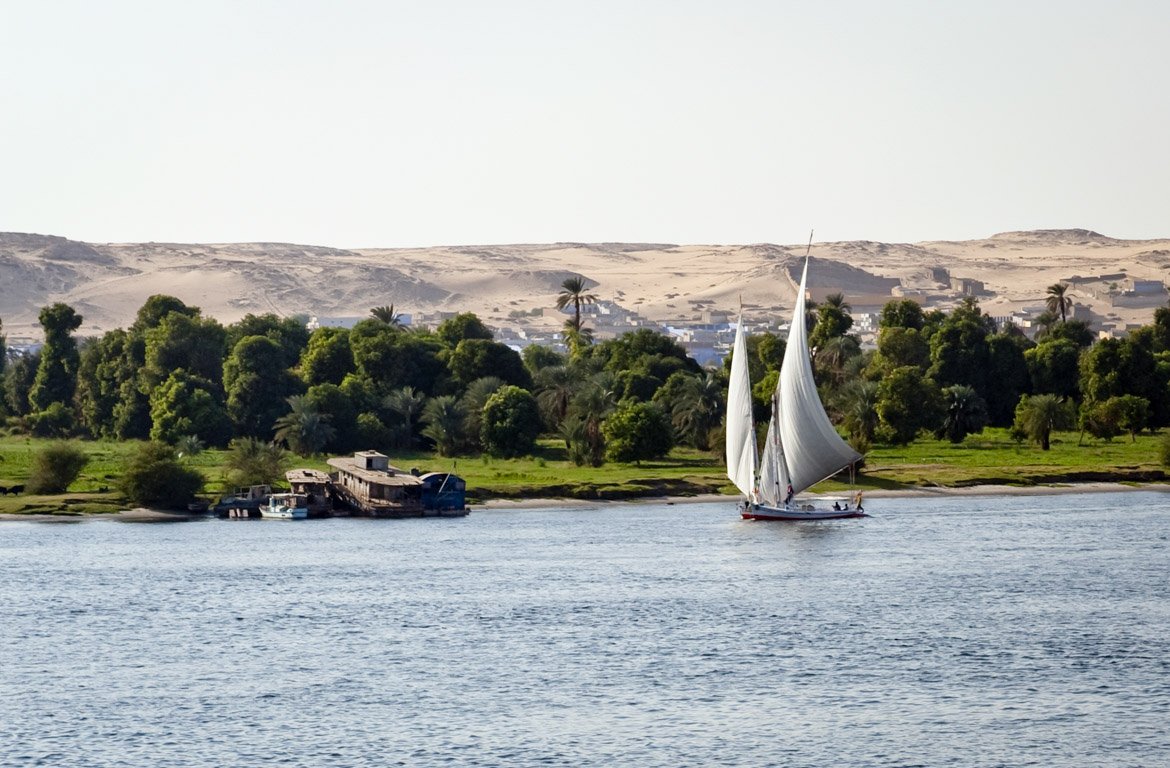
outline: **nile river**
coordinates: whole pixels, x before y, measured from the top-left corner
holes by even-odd
[[[480,511],[455,520],[206,521],[177,524],[0,522],[0,766],[305,766],[460,765],[653,766],[1150,766],[1170,762],[1170,495],[1135,493],[869,500],[869,519],[795,524],[741,522],[728,503]]]

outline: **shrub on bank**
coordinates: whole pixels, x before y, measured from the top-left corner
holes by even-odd
[[[1159,442],[1159,455],[1160,463],[1165,467],[1170,467],[1170,432],[1168,432],[1162,436]]]
[[[56,442],[49,445],[34,456],[26,492],[33,494],[53,494],[64,493],[88,462],[88,455],[76,445],[68,442]]]
[[[121,491],[132,504],[165,509],[184,509],[204,484],[204,476],[196,470],[183,465],[177,457],[174,448],[161,443],[153,442],[142,445],[132,456],[120,481]]]

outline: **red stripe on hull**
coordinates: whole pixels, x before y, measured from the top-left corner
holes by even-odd
[[[794,514],[790,516],[765,514],[746,512],[741,512],[742,518],[747,520],[780,521],[823,520],[867,517],[868,516],[865,512],[850,511],[825,515],[807,515],[803,516]]]

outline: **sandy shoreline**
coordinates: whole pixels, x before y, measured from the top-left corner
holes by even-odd
[[[972,496],[1017,496],[1127,492],[1140,491],[1170,493],[1170,484],[1156,483],[1135,485],[1116,483],[1096,482],[1090,483],[1021,487],[1002,485],[984,485],[964,487],[924,487],[894,490],[864,490],[865,498],[872,499]],[[676,505],[706,503],[733,503],[739,500],[737,496],[720,494],[703,494],[694,496],[673,497],[665,496],[610,500],[589,500],[566,498],[496,499],[468,506],[472,512],[548,508],[595,508],[637,504],[659,504]],[[201,515],[138,508],[110,514],[28,514],[0,513],[0,521],[52,522],[57,523],[82,522],[88,520],[109,520],[119,522],[183,522],[195,519],[206,519]],[[839,492],[826,494],[808,494],[813,497],[841,498],[849,494]]]

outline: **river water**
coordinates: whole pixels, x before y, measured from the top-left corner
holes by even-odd
[[[739,521],[733,503],[480,511],[455,520],[206,521],[177,524],[0,522],[0,766],[370,766],[393,765],[720,766],[1151,766],[1170,761],[1170,496],[1152,492],[1050,496],[872,499],[868,519],[788,524]]]

